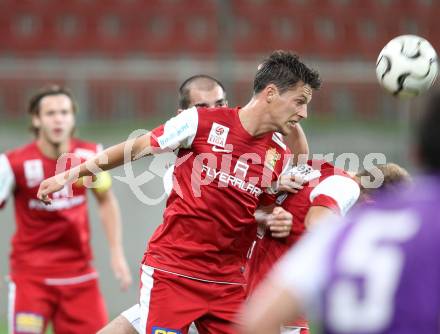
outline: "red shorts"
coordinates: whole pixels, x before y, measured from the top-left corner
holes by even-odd
[[[72,278],[48,281],[43,278],[20,275],[12,275],[9,287],[9,321],[10,333],[44,333],[49,322],[51,322],[55,333],[72,334],[93,334],[107,323],[108,319],[105,305],[99,289],[96,273],[92,273]]]
[[[175,274],[164,272],[144,265],[141,274],[141,286],[140,299],[141,319],[140,324],[141,334],[186,334],[191,323],[194,322],[200,334],[210,333],[223,334],[235,333],[234,326],[237,312],[245,298],[245,286],[235,284],[223,284],[203,281],[180,276]]]

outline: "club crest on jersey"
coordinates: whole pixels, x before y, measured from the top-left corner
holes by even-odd
[[[265,158],[265,164],[264,162],[265,167],[271,169],[269,170],[274,171],[275,166],[277,162],[277,161],[281,159],[281,154],[277,152],[278,151],[274,148],[270,148],[266,153]]]
[[[213,122],[208,138],[207,142],[215,146],[224,148],[226,144],[226,140],[228,135],[229,129],[228,127],[222,125],[215,122]]]
[[[36,160],[28,160],[24,162],[24,172],[26,180],[27,186],[31,188],[34,187],[38,186],[44,179],[44,173],[42,161],[38,159],[34,159]]]
[[[155,326],[153,326],[152,329],[152,334],[181,334],[181,331],[179,330],[172,329]]]

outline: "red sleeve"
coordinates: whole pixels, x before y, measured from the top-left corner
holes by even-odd
[[[329,196],[321,194],[315,197],[311,204],[311,206],[321,206],[326,207],[330,209],[336,213],[340,215],[341,214],[340,209],[336,201],[336,200]]]

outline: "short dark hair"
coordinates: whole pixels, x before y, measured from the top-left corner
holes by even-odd
[[[440,91],[435,89],[429,96],[425,107],[422,114],[418,129],[416,142],[420,160],[423,168],[430,172],[440,173],[440,133],[439,129],[440,125]]]
[[[321,81],[318,72],[308,67],[300,61],[298,55],[292,53],[287,51],[277,50],[272,53],[259,67],[255,76],[253,89],[255,94],[260,92],[270,84],[274,84],[278,89],[282,93],[294,87],[297,83],[301,81],[305,84],[309,85],[313,89],[319,89],[321,85]]]
[[[42,99],[48,96],[63,95],[67,96],[71,101],[74,114],[78,109],[77,104],[71,92],[68,88],[58,85],[49,85],[44,87],[37,92],[30,98],[28,106],[28,113],[32,116],[39,115],[40,109],[40,103]],[[38,135],[39,130],[31,125],[30,130],[36,135]]]
[[[185,109],[189,108],[190,104],[190,90],[189,88],[190,84],[200,79],[210,81],[214,84],[220,86],[225,93],[225,89],[222,83],[218,80],[208,75],[203,74],[199,74],[190,77],[183,82],[179,88],[179,99],[178,103],[180,109]]]

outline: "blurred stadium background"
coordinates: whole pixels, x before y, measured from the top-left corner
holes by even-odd
[[[418,34],[428,39],[436,49],[440,43],[440,26],[437,22],[440,11],[440,2],[433,0],[123,0],[19,0],[0,0],[0,152],[23,144],[32,138],[27,129],[26,101],[30,94],[44,84],[53,83],[65,84],[72,89],[79,102],[78,127],[81,137],[110,145],[125,139],[132,130],[139,128],[149,129],[174,114],[177,106],[177,88],[184,79],[194,74],[203,73],[215,76],[225,84],[230,105],[243,105],[250,96],[253,75],[260,60],[274,49],[287,49],[295,51],[308,63],[320,71],[324,82],[322,89],[315,94],[309,110],[309,120],[303,123],[310,143],[312,153],[358,153],[361,159],[369,152],[382,152],[389,161],[396,161],[411,169],[408,131],[413,118],[410,112],[421,100],[399,101],[384,93],[377,84],[374,71],[377,54],[389,39],[401,34]],[[126,253],[135,279],[146,241],[160,221],[164,202],[154,206],[147,206],[138,201],[127,185],[115,180],[114,187],[122,210]],[[110,314],[114,316],[137,300],[137,281],[127,294],[120,292],[108,265],[110,259],[92,202],[93,241],[97,265]],[[15,227],[10,203],[5,211],[0,213],[0,275],[6,275],[10,238]],[[163,191],[160,176],[142,186],[148,197],[159,197]],[[0,321],[5,322],[7,291],[3,280],[0,284]],[[135,164],[138,174],[148,166],[148,159]],[[124,175],[120,168],[112,175]]]

